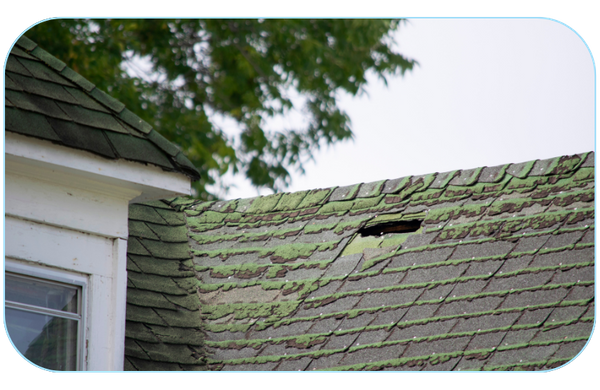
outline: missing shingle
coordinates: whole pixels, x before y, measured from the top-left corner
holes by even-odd
[[[364,227],[358,231],[362,237],[369,236],[381,236],[385,234],[400,233],[410,233],[417,232],[421,227],[422,219],[416,219],[412,220],[408,220],[388,222]]]

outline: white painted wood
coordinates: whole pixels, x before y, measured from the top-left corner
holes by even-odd
[[[54,144],[48,141],[33,138],[10,132],[5,132],[5,158],[6,162],[13,161],[28,165],[37,168],[44,167],[48,169],[64,173],[76,179],[87,179],[98,183],[99,187],[103,183],[118,187],[131,189],[140,192],[133,202],[149,200],[163,199],[176,196],[187,195],[191,194],[190,179],[183,174],[174,172],[167,172],[156,166],[123,160],[113,160],[101,157],[88,152]]]
[[[66,229],[14,218],[8,216],[5,220],[5,256],[17,259],[24,260],[61,269],[70,270],[83,273],[112,277],[113,273],[113,243],[112,239]]]
[[[114,304],[114,321],[113,351],[112,355],[115,359],[112,363],[113,370],[124,370],[124,350],[125,336],[126,314],[127,286],[127,241],[122,239],[115,239],[113,246],[113,257],[115,264],[114,268],[116,271],[113,281],[114,291],[113,290]]]
[[[128,220],[127,220],[129,200],[140,193],[128,190],[129,198],[111,196],[72,186],[61,185],[54,182],[38,179],[27,176],[16,175],[7,171],[6,178],[5,195],[6,215],[17,217],[56,226],[62,226],[79,231],[111,237],[127,238],[128,232]],[[47,177],[53,177],[50,173]]]

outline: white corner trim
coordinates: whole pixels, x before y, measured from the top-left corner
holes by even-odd
[[[40,177],[33,172],[45,167],[47,171],[53,172],[56,178],[48,178],[44,172],[43,176],[50,180],[68,180],[71,186],[74,178],[77,181],[84,180],[86,190],[100,191],[103,186],[110,185],[109,191],[115,196],[116,187],[136,191],[139,195],[132,196],[124,192],[116,196],[129,197],[130,202],[136,202],[168,198],[174,196],[189,195],[191,191],[191,181],[187,176],[176,172],[167,172],[156,166],[128,161],[122,159],[114,160],[101,157],[85,151],[54,144],[50,142],[10,132],[5,132],[5,157],[7,174],[11,169],[17,169],[20,175],[27,174]],[[98,183],[90,188],[92,182]],[[30,169],[23,169],[26,165]]]

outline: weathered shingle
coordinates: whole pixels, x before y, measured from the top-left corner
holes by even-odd
[[[594,247],[593,153],[545,160],[436,174],[292,194],[281,194],[229,202],[174,201],[184,212],[188,235],[202,303],[203,325],[207,332],[207,368],[217,370],[545,370],[557,367],[575,357],[590,333],[593,322]],[[420,230],[410,233],[386,233],[374,238],[362,237],[363,227],[399,221],[405,219],[422,220]],[[162,234],[147,224],[156,235]]]

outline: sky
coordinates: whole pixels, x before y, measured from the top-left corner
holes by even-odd
[[[314,162],[307,163],[305,176],[292,171],[292,184],[285,192],[347,185],[415,175],[549,158],[594,150],[594,69],[591,55],[583,40],[571,28],[554,20],[538,18],[516,19],[420,19],[411,19],[394,34],[397,51],[418,61],[419,66],[404,75],[389,78],[387,87],[374,76],[369,79],[366,95],[355,97],[341,93],[339,104],[350,116],[355,137],[353,141],[343,142],[316,152]],[[252,197],[272,193],[268,190],[257,191],[240,175],[226,177],[225,181],[234,186],[225,197],[229,199]]]

